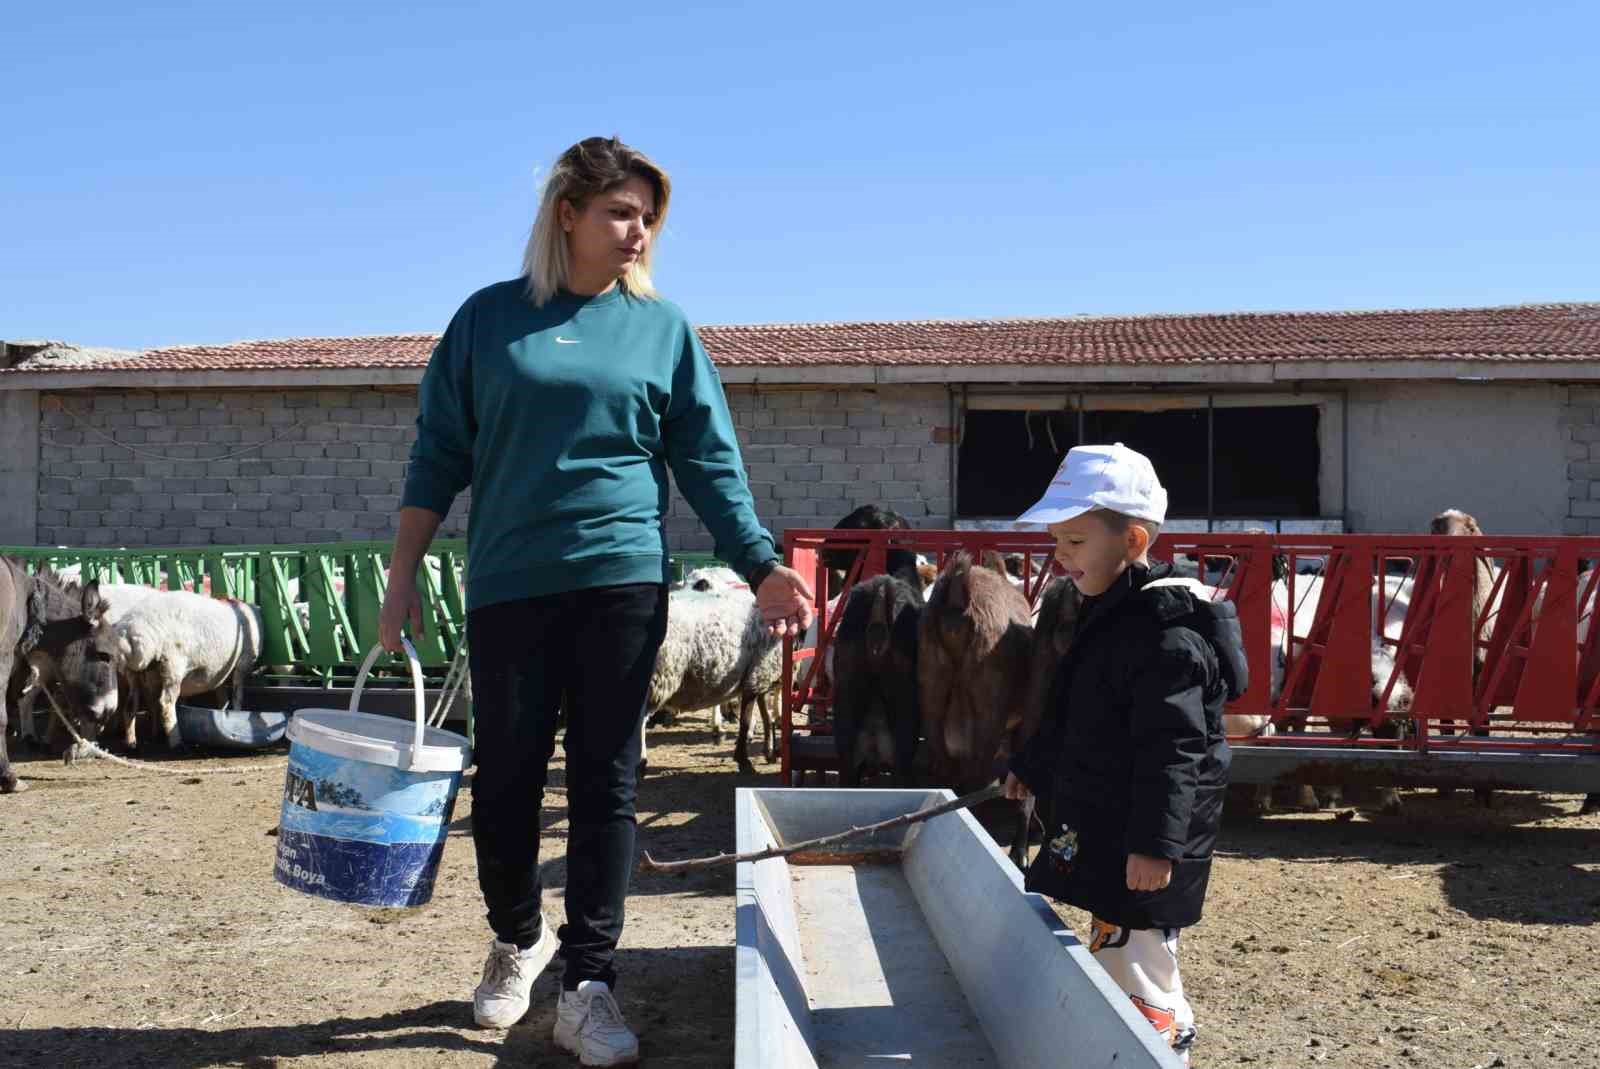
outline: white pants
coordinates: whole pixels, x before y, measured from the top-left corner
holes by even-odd
[[[1187,1062],[1188,1048],[1194,1037],[1194,1013],[1183,992],[1178,960],[1179,929],[1126,929],[1093,917],[1091,928],[1090,950],[1095,960],[1121,989],[1126,992],[1139,1010]]]

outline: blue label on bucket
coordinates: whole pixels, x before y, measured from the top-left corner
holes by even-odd
[[[429,900],[452,813],[460,772],[414,772],[322,753],[296,741],[291,750],[282,803],[275,874],[278,882],[297,890],[335,900],[375,906],[413,906]]]
[[[276,881],[295,890],[339,901],[371,906],[406,907],[424,904],[431,898],[437,869],[445,842],[380,844],[299,833],[280,828],[275,869]]]

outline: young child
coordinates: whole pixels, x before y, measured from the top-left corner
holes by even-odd
[[[1147,457],[1120,444],[1072,448],[1043,497],[1018,522],[1046,522],[1057,542],[1055,556],[1085,599],[1072,643],[1058,668],[1043,722],[1033,741],[1013,759],[1005,788],[1010,798],[1038,795],[1048,825],[1044,846],[1027,873],[1027,888],[1090,911],[1092,919],[1091,953],[1187,1063],[1195,1032],[1193,1012],[1184,996],[1178,965],[1179,931],[1200,921],[1231,760],[1221,721],[1225,701],[1242,693],[1247,683],[1241,634],[1233,604],[1197,598],[1187,580],[1171,579],[1171,565],[1150,563],[1147,553],[1165,518],[1167,495]]]

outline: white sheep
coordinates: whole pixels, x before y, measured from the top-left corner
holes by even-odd
[[[114,626],[119,637],[120,669],[130,678],[132,707],[125,714],[131,723],[144,701],[152,697],[170,746],[181,744],[176,709],[178,698],[216,690],[232,681],[235,705],[242,704],[243,678],[253,669],[261,650],[262,628],[258,609],[235,600],[220,600],[181,591],[155,592],[132,605]]]
[[[1381,634],[1375,626],[1370,630],[1373,694],[1380,698],[1395,667],[1393,645],[1401,637],[1412,591],[1411,577],[1386,575],[1373,582],[1372,598],[1381,601],[1384,622]],[[1303,639],[1311,632],[1324,588],[1324,578],[1319,575],[1295,577],[1292,606],[1286,581],[1275,581],[1272,587],[1273,607],[1273,640],[1275,651],[1281,658],[1287,648],[1286,627],[1292,622],[1293,634]],[[1411,693],[1409,682],[1400,676],[1390,696],[1389,712],[1402,711],[1409,708]],[[1275,665],[1273,696],[1275,700],[1282,688],[1281,667]]]
[[[1373,580],[1372,597],[1382,604],[1383,624],[1381,633],[1375,625],[1370,632],[1370,681],[1374,707],[1383,704],[1385,713],[1402,717],[1409,711],[1413,696],[1411,684],[1398,669],[1392,642],[1401,636],[1411,593],[1411,577],[1385,576]],[[1310,635],[1324,588],[1324,576],[1295,576],[1292,605],[1286,580],[1273,582],[1273,702],[1282,694],[1289,631],[1302,639]],[[1402,805],[1397,791],[1391,787],[1377,789],[1377,805],[1386,813],[1398,813]],[[1359,733],[1364,720],[1358,719],[1331,724],[1329,729]],[[1339,805],[1344,791],[1336,786],[1327,792],[1329,804]],[[1302,804],[1318,805],[1314,792],[1304,787],[1301,792]],[[1400,726],[1391,718],[1388,730],[1398,731]]]
[[[773,723],[766,699],[780,681],[782,659],[779,639],[769,634],[748,586],[741,581],[735,586],[728,582],[731,570],[716,568],[689,574],[670,594],[667,629],[652,676],[647,699],[647,710],[674,713],[710,708],[719,735],[722,703],[739,703],[739,728],[735,746],[735,757],[742,771],[755,771],[748,757],[748,731],[752,707],[759,707],[763,718],[764,754],[770,761],[774,747]],[[647,746],[641,725],[641,764],[647,764]]]
[[[725,590],[736,590],[749,591],[748,585],[740,575],[732,569],[724,566],[709,566],[690,571],[679,581],[672,585],[671,591],[684,591],[709,592]]]
[[[731,567],[711,566],[692,570],[669,587],[670,592],[694,591],[704,593],[731,590],[749,590],[748,585]],[[711,720],[714,740],[719,743],[724,740],[724,722],[737,722],[738,711],[736,702],[728,701],[713,706]],[[669,725],[676,723],[677,711],[673,709],[651,709],[648,726]]]

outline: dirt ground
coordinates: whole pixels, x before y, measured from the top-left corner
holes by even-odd
[[[433,902],[415,911],[371,911],[310,899],[277,886],[271,875],[283,775],[278,755],[165,761],[186,775],[137,774],[99,762],[67,768],[42,757],[21,762],[32,790],[0,799],[0,945],[6,977],[0,1002],[0,1066],[465,1067],[575,1065],[549,1043],[559,972],[541,977],[529,1016],[507,1034],[474,1029],[468,1002],[487,946],[463,791]],[[1184,979],[1201,1021],[1196,1065],[1400,1067],[1600,1066],[1600,817],[1577,817],[1578,797],[1504,794],[1486,811],[1465,791],[1448,800],[1411,792],[1405,817],[1292,813],[1229,819],[1204,922],[1184,936]],[[732,870],[635,879],[620,958],[620,999],[652,1067],[709,1067],[731,1065],[734,1015]],[[743,777],[697,717],[652,733],[651,771],[640,793],[641,846],[664,858],[713,853],[733,845],[732,787],[776,782],[775,774]],[[547,915],[559,919],[565,831],[563,792],[552,789],[545,814]]]

